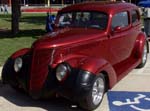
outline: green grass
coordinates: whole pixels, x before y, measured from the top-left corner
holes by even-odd
[[[29,47],[31,47],[32,43],[39,37],[45,33],[45,18],[46,14],[22,14],[20,21],[20,30],[19,34],[17,34],[14,38],[11,34],[11,30],[10,32],[11,26],[11,15],[8,15],[0,14],[0,66],[2,66],[10,55],[16,51],[22,48]]]

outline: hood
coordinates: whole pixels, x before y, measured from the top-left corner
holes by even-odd
[[[33,43],[32,48],[40,49],[43,48],[60,47],[61,46],[71,45],[83,42],[94,39],[94,38],[101,37],[105,35],[105,32],[101,30],[92,28],[91,29],[87,28],[63,28],[65,29],[60,29],[55,31],[51,33],[49,33],[37,40]]]

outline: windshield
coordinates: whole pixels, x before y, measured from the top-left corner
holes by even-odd
[[[108,20],[108,15],[104,13],[100,12],[91,12],[85,11],[87,12],[80,12],[82,11],[78,12],[77,11],[75,12],[68,12],[60,14],[59,19],[59,21],[58,26],[61,27],[74,27],[89,28],[97,28],[102,30],[106,29]]]

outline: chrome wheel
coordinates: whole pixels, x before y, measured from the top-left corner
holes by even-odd
[[[147,46],[145,44],[144,47],[143,52],[142,63],[145,63],[147,60]]]
[[[93,103],[94,105],[98,105],[101,101],[103,97],[105,90],[105,84],[103,79],[101,78],[97,78],[94,83],[93,85],[92,94]]]
[[[89,111],[90,109],[90,111],[96,109],[100,104],[103,98],[106,88],[105,80],[105,76],[101,73],[97,74],[99,75],[95,75],[97,76],[93,78],[92,86],[87,93],[87,94],[84,98],[80,100],[79,105],[83,108]]]

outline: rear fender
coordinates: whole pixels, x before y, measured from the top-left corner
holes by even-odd
[[[134,51],[135,49],[135,54],[136,58],[142,58],[142,56],[144,45],[146,42],[148,51],[149,53],[149,47],[148,43],[146,39],[146,35],[144,33],[140,33],[137,38],[135,44]]]
[[[26,48],[19,50],[12,54],[11,57],[13,59],[14,59],[27,53],[28,51],[29,53],[30,48]]]

